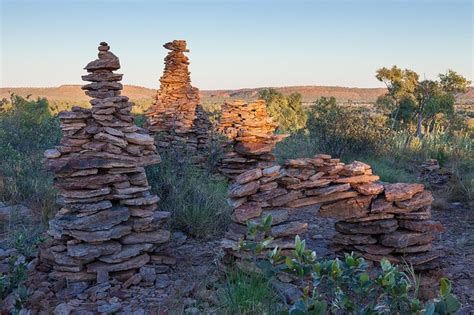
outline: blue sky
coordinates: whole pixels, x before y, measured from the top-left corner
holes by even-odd
[[[1,28],[1,56],[0,87],[29,86],[57,86],[63,84],[82,84],[83,66],[96,57],[96,47],[100,41],[107,41],[121,60],[124,83],[157,88],[166,51],[161,44],[173,39],[187,39],[190,51],[192,84],[201,89],[215,89],[272,86],[307,85],[331,85],[355,87],[372,87],[383,86],[373,76],[378,67],[395,65],[412,69],[430,79],[450,68],[473,80],[473,0],[424,1],[420,0],[289,1],[254,0],[250,1],[147,1],[81,0],[43,1],[0,0]]]

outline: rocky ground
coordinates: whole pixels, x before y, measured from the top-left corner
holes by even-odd
[[[144,275],[142,282],[136,286],[130,281],[130,286],[125,288],[112,280],[87,289],[78,285],[67,290],[65,283],[56,285],[63,286],[63,293],[55,296],[51,292],[52,284],[47,281],[46,274],[30,272],[30,297],[26,304],[27,309],[40,311],[44,313],[67,314],[72,311],[77,314],[86,314],[122,312],[132,314],[159,314],[164,312],[194,314],[204,311],[208,313],[218,313],[221,309],[219,305],[224,293],[223,267],[221,263],[222,252],[219,239],[203,241],[187,238],[183,233],[175,232],[168,249],[177,262],[170,262],[169,270],[157,270]],[[472,230],[474,223],[474,212],[462,204],[445,204],[444,210],[434,209],[433,216],[445,225],[447,231],[439,236],[437,243],[445,248],[446,254],[442,261],[442,268],[433,273],[433,279],[444,275],[453,281],[455,293],[463,305],[462,314],[474,314],[474,237]],[[307,207],[292,210],[291,217],[298,220],[303,220],[309,223],[309,229],[305,236],[308,248],[315,250],[319,258],[332,258],[333,254],[329,248],[329,241],[335,232],[333,219],[325,219],[317,217],[318,207]],[[15,256],[15,250],[3,248],[0,252],[0,259],[6,262],[8,255]],[[11,304],[18,295],[11,295],[4,300],[3,304]],[[34,314],[35,312],[24,309],[22,314]],[[435,281],[427,284],[428,289],[436,285]]]

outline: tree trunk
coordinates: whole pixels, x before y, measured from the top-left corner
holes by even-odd
[[[422,137],[422,123],[423,119],[421,111],[419,114],[418,112],[418,118],[416,134],[419,139],[423,138]]]

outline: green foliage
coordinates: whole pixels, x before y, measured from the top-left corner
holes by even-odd
[[[186,157],[184,153],[177,151],[170,150],[162,154],[163,161],[158,165],[147,168],[147,175],[153,192],[157,194],[162,200],[158,203],[159,210],[171,212],[171,224],[173,228],[184,231],[195,237],[202,238],[209,237],[224,232],[230,220],[230,209],[226,202],[227,190],[227,185],[225,181],[213,178],[211,174],[194,166]]]
[[[383,117],[377,116],[366,112],[347,109],[341,106],[337,105],[334,98],[321,98],[311,106],[307,127],[311,137],[317,141],[317,146],[321,151],[335,156],[339,156],[369,153],[376,155],[384,151],[387,140],[390,138],[390,130],[386,127]]]
[[[328,309],[332,314],[453,314],[462,306],[451,292],[451,284],[446,278],[441,279],[439,298],[435,299],[424,305],[417,298],[409,276],[390,263],[386,258],[382,259],[378,269],[369,271],[368,263],[361,257],[357,257],[352,254],[346,254],[344,259],[317,260],[315,252],[305,249],[305,241],[296,236],[293,252],[288,256],[282,255],[280,249],[276,247],[268,253],[267,260],[257,264],[262,270],[263,274],[270,278],[282,272],[291,274],[302,280],[311,279],[312,288],[308,286],[304,288],[302,298],[289,307],[283,314],[327,314]],[[255,248],[254,255],[261,254],[257,249],[270,246],[268,239],[264,239],[259,246],[248,246],[257,242],[253,241],[242,241],[242,249],[247,249]],[[248,234],[256,231],[266,231],[266,221],[261,224],[249,226]],[[270,223],[272,219],[267,219]]]
[[[274,314],[278,312],[280,307],[279,298],[273,290],[269,281],[264,276],[254,273],[248,273],[238,270],[232,270],[226,273],[226,282],[224,290],[220,297],[220,303],[223,307],[222,314]]]
[[[267,112],[278,124],[278,130],[282,132],[295,132],[305,127],[307,116],[302,106],[302,96],[298,93],[293,93],[289,96],[285,96],[281,93],[273,89],[264,89],[259,94],[259,98],[264,99],[267,105]]]
[[[451,116],[454,112],[455,95],[466,91],[470,83],[462,76],[451,70],[444,74],[439,74],[439,80],[419,80],[419,76],[414,71],[406,69],[402,70],[395,65],[391,69],[385,68],[378,69],[376,73],[376,78],[380,81],[386,84],[388,91],[384,97],[379,98],[377,103],[379,108],[390,111],[390,118],[392,122],[392,128],[397,126],[404,127],[414,123],[416,116],[416,134],[420,139],[422,135],[422,128],[424,127],[425,134],[430,133],[439,118],[444,116]]]
[[[4,101],[0,105],[0,200],[12,203],[26,203],[34,208],[41,209],[46,216],[51,212],[54,207],[55,192],[53,188],[51,175],[46,172],[42,165],[43,154],[44,150],[51,148],[59,142],[60,132],[58,119],[52,116],[47,102],[44,98],[30,101],[12,94],[10,101]]]
[[[12,258],[9,262],[9,272],[0,275],[0,299],[4,299],[8,294],[17,289],[20,291],[24,291],[25,288],[23,284],[27,278],[26,262],[16,262],[16,257],[12,257]]]

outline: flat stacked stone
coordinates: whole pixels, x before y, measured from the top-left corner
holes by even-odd
[[[152,137],[134,124],[131,112],[132,104],[126,96],[121,96],[122,85],[120,82],[122,75],[113,72],[121,67],[119,60],[111,51],[107,43],[101,42],[99,48],[99,58],[89,63],[85,68],[90,73],[83,76],[83,80],[93,82],[82,87],[91,98],[92,109],[73,107],[71,111],[63,111],[59,115],[63,136],[59,146],[45,152],[47,168],[55,173],[55,185],[59,191],[59,204],[63,207],[50,222],[49,234],[54,238],[40,254],[41,265],[52,265],[53,270],[49,275],[54,279],[66,279],[70,282],[95,280],[99,275],[109,274],[113,276],[130,275],[150,261],[150,255],[159,245],[168,241],[171,234],[163,226],[170,214],[166,212],[155,211],[159,198],[151,193],[144,167],[161,162]]]
[[[410,263],[417,269],[426,269],[434,266],[433,262],[441,253],[437,250],[432,250],[433,233],[442,231],[441,223],[431,220],[431,204],[433,200],[431,192],[424,190],[423,184],[384,184],[379,182],[379,177],[373,174],[370,165],[356,161],[349,164],[345,164],[327,155],[321,154],[311,158],[287,160],[283,166],[277,165],[267,168],[256,168],[238,175],[229,190],[229,202],[233,209],[233,222],[223,243],[225,250],[237,256],[242,256],[242,251],[237,251],[239,240],[248,238],[245,226],[248,220],[259,221],[270,213],[274,219],[272,233],[277,239],[277,244],[284,242],[285,246],[291,246],[290,238],[305,232],[306,222],[293,222],[289,219],[287,209],[320,204],[319,216],[338,219],[336,226],[337,233],[333,240],[335,250],[347,252],[353,251],[372,261],[379,261],[383,256],[398,264],[404,260]]]
[[[165,44],[164,47],[170,51],[165,58],[165,66],[163,75],[160,79],[160,86],[152,106],[146,114],[147,118],[146,127],[150,132],[159,134],[158,146],[164,148],[175,147],[193,152],[206,152],[210,139],[209,133],[210,127],[210,123],[207,115],[199,104],[200,100],[199,94],[199,90],[191,85],[190,72],[188,71],[189,59],[184,53],[189,51],[186,47],[186,41],[182,40],[175,40]]]
[[[249,103],[242,101],[227,101],[223,106],[218,131],[226,137],[228,141],[225,145],[225,153],[220,166],[220,172],[229,178],[233,178],[238,175],[248,170],[256,168],[264,168],[276,165],[276,158],[271,152],[277,143],[286,137],[286,135],[274,135],[273,133],[278,126],[268,115],[266,109],[266,105],[264,100],[257,100]]]
[[[320,215],[328,217],[332,217],[341,220],[335,224],[338,232],[333,240],[336,249],[340,251],[354,251],[369,260],[378,261],[385,257],[394,263],[401,263],[406,262],[414,266],[415,270],[424,270],[433,268],[437,266],[437,259],[443,253],[438,249],[434,249],[432,243],[434,239],[434,234],[445,230],[439,222],[431,220],[431,204],[433,200],[431,192],[424,189],[424,185],[416,184],[394,183],[396,184],[381,184],[383,192],[376,194],[366,194],[372,198],[369,205],[365,208],[365,212],[354,211],[340,212],[334,206],[333,211],[321,208]]]

